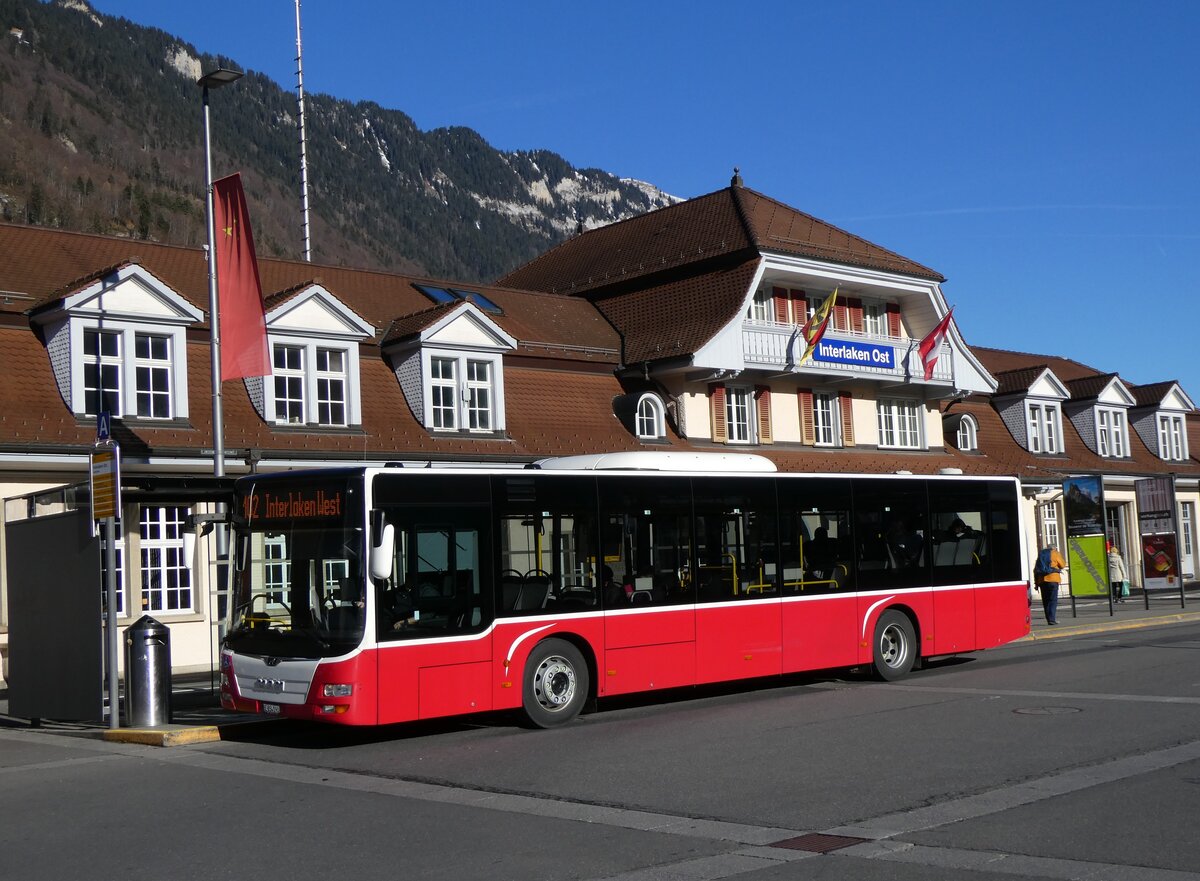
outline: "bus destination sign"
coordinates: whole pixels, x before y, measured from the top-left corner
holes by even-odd
[[[344,512],[344,501],[343,488],[321,488],[306,487],[281,491],[254,491],[242,498],[242,514],[251,525],[265,521],[279,521],[341,519]]]

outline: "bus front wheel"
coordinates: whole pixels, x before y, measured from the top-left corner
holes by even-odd
[[[890,681],[902,678],[913,669],[916,659],[917,648],[915,634],[912,623],[906,615],[896,610],[888,610],[881,615],[876,624],[873,647],[873,664],[876,675],[882,680]]]
[[[570,643],[559,639],[547,639],[535,646],[526,663],[523,688],[523,709],[530,723],[539,728],[550,728],[566,723],[578,715],[588,697],[590,683],[588,667],[580,651]]]

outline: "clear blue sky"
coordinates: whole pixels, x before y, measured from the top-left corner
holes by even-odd
[[[726,186],[736,164],[748,186],[934,268],[949,278],[943,289],[969,344],[1064,355],[1139,384],[1174,379],[1200,404],[1200,69],[1196,57],[1200,2],[1025,1],[812,3],[772,0],[740,5],[710,0],[611,0],[603,4],[442,0],[432,3],[308,0],[302,3],[305,90],[405,111],[424,129],[460,124],[474,129],[499,149],[550,149],[572,163],[650,182],[680,197],[697,196]],[[208,0],[203,4],[137,0],[95,0],[97,10],[174,33],[202,51],[221,54],[295,88],[294,0]]]

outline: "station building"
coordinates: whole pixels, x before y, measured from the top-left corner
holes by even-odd
[[[1046,540],[1063,540],[1061,489],[1064,476],[1095,474],[1104,478],[1109,536],[1137,560],[1137,514],[1132,485],[1137,477],[1175,475],[1184,579],[1194,579],[1196,506],[1200,503],[1199,423],[1189,394],[1173,380],[1138,386],[1122,381],[1117,364],[1097,369],[1060,357],[971,347],[951,322],[928,378],[917,347],[948,313],[940,273],[752,190],[736,176],[725,189],[574,237],[493,284],[482,285],[277,259],[259,259],[273,375],[222,384],[224,470],[229,476],[333,464],[392,461],[445,468],[485,464],[518,467],[547,456],[642,450],[753,452],[770,457],[781,471],[1015,475],[1025,485],[1028,557]],[[126,488],[118,553],[120,626],[148,613],[169,626],[176,671],[211,671],[224,606],[209,542],[187,540],[201,530],[194,515],[211,510],[214,443],[206,256],[204,250],[0,223],[0,499],[0,526],[72,505],[70,486],[86,482],[100,411],[112,412]],[[817,350],[807,359],[800,329],[836,290],[831,322]],[[0,528],[0,656],[6,655],[8,583],[4,529]]]

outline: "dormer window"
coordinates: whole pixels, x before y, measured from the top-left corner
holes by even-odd
[[[1060,407],[1053,403],[1028,402],[1027,407],[1028,443],[1030,452],[1037,453],[1054,454],[1062,452],[1061,438],[1062,436]]]
[[[473,299],[465,299],[450,311],[429,313],[421,312],[397,321],[384,344],[384,350],[392,365],[406,399],[420,423],[434,433],[464,432],[489,434],[503,431],[505,427],[504,406],[503,352],[516,348],[517,342],[494,323]]]
[[[332,347],[310,342],[283,343],[268,335],[271,340],[273,370],[272,377],[274,422],[285,425],[308,424],[327,427],[343,427],[350,424],[351,403],[348,397],[349,375],[348,366],[352,359],[357,367],[357,346]]]
[[[64,400],[75,415],[92,418],[105,411],[117,418],[166,421],[188,417],[185,326],[200,321],[204,315],[139,264],[131,263],[105,273],[31,316],[34,323],[42,327],[53,372]]]
[[[1188,457],[1187,438],[1183,414],[1168,414],[1160,413],[1157,417],[1160,458],[1169,461],[1185,461]]]
[[[636,418],[636,429],[637,437],[642,440],[662,440],[665,436],[665,417],[663,405],[657,395],[647,393],[641,397],[637,405]]]
[[[1123,457],[1128,454],[1126,412],[1122,409],[1097,407],[1096,414],[1097,451],[1102,457]]]
[[[972,415],[963,415],[959,422],[956,435],[956,445],[959,450],[965,452],[971,452],[978,449],[978,431],[976,421]]]
[[[307,426],[329,428],[351,427],[361,424],[361,409],[359,373],[359,342],[374,335],[374,328],[342,304],[331,292],[315,282],[269,299],[266,319],[273,374],[265,379],[254,377],[246,379],[247,391],[265,421],[281,426]]]

